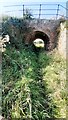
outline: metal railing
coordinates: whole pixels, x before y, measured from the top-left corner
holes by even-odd
[[[68,9],[62,5],[60,4],[25,4],[21,5],[17,5],[3,6],[5,7],[5,13],[9,15],[11,12],[11,14],[16,13],[14,15],[18,14],[17,15],[20,13],[20,14],[23,18],[26,13],[26,11],[25,13],[26,9],[31,12],[31,13],[33,17],[34,18],[44,19],[42,18],[47,19],[48,18],[49,19],[51,15],[51,18],[55,17],[53,18],[58,19],[60,17],[65,17],[63,18],[68,19],[66,16],[66,11],[68,11]],[[6,7],[8,9],[9,8],[13,8],[9,10],[6,10]],[[21,8],[21,9],[18,8],[22,7]],[[14,9],[15,8],[17,9]]]

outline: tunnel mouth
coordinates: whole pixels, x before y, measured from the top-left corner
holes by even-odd
[[[36,39],[38,39],[38,38],[43,40],[44,42],[44,48],[47,52],[49,50],[49,46],[50,42],[48,35],[41,31],[35,31],[33,34],[32,42],[33,41]]]
[[[34,40],[33,43],[37,48],[41,47],[39,48],[44,48],[44,41],[42,39],[38,38]]]

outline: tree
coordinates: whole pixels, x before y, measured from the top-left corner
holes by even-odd
[[[32,15],[30,9],[26,9],[23,16],[23,19],[32,19]]]

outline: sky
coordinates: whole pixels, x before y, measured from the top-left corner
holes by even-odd
[[[22,10],[23,9],[22,6],[23,4],[27,4],[28,5],[24,8],[27,9],[25,8],[32,10],[31,12],[33,13],[31,14],[39,14],[39,11],[37,10],[33,10],[34,9],[39,9],[39,6],[38,5],[33,7],[32,4],[44,4],[48,3],[49,4],[51,3],[52,4],[56,3],[54,4],[60,4],[64,6],[65,7],[66,7],[66,4],[67,0],[59,0],[61,1],[57,0],[0,0],[0,15],[11,15],[9,16],[13,15],[15,18],[15,16],[22,17],[22,13],[23,15]],[[57,6],[55,5],[51,5],[50,7],[50,5],[45,6],[43,5],[42,8],[43,9],[57,9]],[[65,9],[63,9],[60,5],[60,13],[58,14],[62,14],[62,15],[66,14],[66,13]],[[46,11],[46,15],[47,14],[56,14],[57,12],[54,10],[50,10],[52,11]],[[20,6],[8,7],[6,7],[10,5],[22,5]],[[42,15],[43,13],[44,15],[45,11],[41,11]],[[30,4],[31,4],[31,6],[27,6]]]

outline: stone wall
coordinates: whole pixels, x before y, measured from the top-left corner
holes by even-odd
[[[66,40],[67,42],[66,35],[68,39],[68,31],[66,29],[66,22],[62,22],[60,25],[60,32],[58,38],[58,50],[61,56],[62,55],[65,59],[66,57]]]

